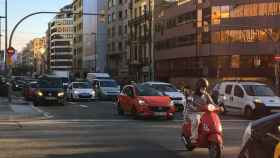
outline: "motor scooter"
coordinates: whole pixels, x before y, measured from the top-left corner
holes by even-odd
[[[191,136],[191,122],[190,120],[184,121],[183,125],[182,126],[182,139],[185,146],[188,151],[192,151],[196,148],[208,148],[209,152],[209,157],[212,158],[222,158],[223,148],[223,140],[222,127],[220,119],[218,114],[216,113],[224,110],[219,106],[215,106],[211,104],[208,104],[203,106],[199,109],[200,112],[204,112],[201,117],[200,124],[198,128],[198,138],[195,144],[192,143],[190,138]]]

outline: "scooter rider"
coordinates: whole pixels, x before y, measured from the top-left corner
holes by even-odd
[[[203,113],[199,111],[200,106],[206,105],[207,104],[211,104],[215,105],[211,97],[207,92],[207,88],[209,87],[209,83],[207,79],[203,78],[202,78],[197,81],[195,91],[193,95],[193,101],[185,107],[184,114],[185,119],[190,120],[191,122],[191,135],[192,133],[191,139],[192,143],[196,143],[198,136],[198,129],[200,122],[201,117]]]

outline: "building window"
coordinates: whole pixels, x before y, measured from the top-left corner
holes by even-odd
[[[116,16],[114,12],[112,14],[112,21],[115,21],[116,20]]]
[[[123,16],[123,12],[121,11],[119,11],[119,20],[122,20]]]
[[[118,35],[121,36],[122,36],[123,32],[122,25],[119,25],[118,30]]]
[[[128,11],[129,10],[125,9],[125,18],[129,17],[128,16]]]
[[[124,33],[127,34],[127,28],[128,28],[126,24],[124,27]]]
[[[123,42],[119,42],[118,45],[118,50],[121,51],[123,50],[122,43]]]

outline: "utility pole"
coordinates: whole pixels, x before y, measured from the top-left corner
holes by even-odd
[[[8,46],[8,10],[7,12],[8,7],[7,0],[5,0],[5,45],[4,58],[5,72],[7,70],[6,57],[7,53],[6,53]]]
[[[2,30],[1,25],[2,27],[1,18],[3,17],[0,17],[0,55],[2,53],[1,49],[2,51],[1,43],[2,45],[2,39],[1,41],[2,37],[2,33],[1,28]],[[4,53],[4,52],[3,51],[3,53]]]

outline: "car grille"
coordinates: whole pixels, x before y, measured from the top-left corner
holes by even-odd
[[[156,112],[167,112],[169,109],[169,107],[149,107],[151,111]]]
[[[170,99],[174,100],[182,100],[182,98],[180,97],[177,97],[173,98]]]
[[[57,96],[57,93],[59,92],[50,92],[44,91],[43,94],[44,96],[48,96],[53,97]]]
[[[79,95],[79,98],[91,98],[93,96],[91,95]]]

